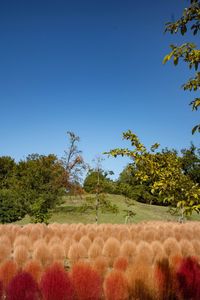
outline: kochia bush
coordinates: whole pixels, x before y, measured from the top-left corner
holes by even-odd
[[[40,287],[44,300],[72,300],[73,298],[74,293],[71,281],[68,274],[59,263],[55,263],[45,271],[41,279],[40,286]]]
[[[200,266],[196,259],[191,257],[188,257],[183,259],[178,270],[176,275],[177,281],[177,285],[178,291],[182,299],[186,300],[190,299],[195,300],[199,300],[200,298]]]
[[[88,264],[79,262],[81,263],[78,263],[73,266],[71,275],[72,277],[72,281],[75,289],[76,295],[76,299],[79,300],[97,300],[101,299],[102,290],[101,286],[102,286],[101,278],[97,271],[92,268]]]
[[[8,286],[6,293],[7,296],[6,299],[11,300],[17,300],[21,299],[26,300],[37,300],[41,299],[40,292],[38,286],[36,282],[29,273],[25,272],[20,272],[13,278]]]

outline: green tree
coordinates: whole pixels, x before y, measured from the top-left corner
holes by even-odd
[[[95,168],[89,171],[88,176],[86,176],[86,178],[84,182],[84,188],[86,192],[92,193],[96,194],[85,198],[85,203],[81,206],[80,210],[86,212],[84,211],[90,210],[95,211],[95,219],[96,223],[98,223],[99,217],[99,212],[101,211],[102,213],[109,212],[118,213],[118,208],[114,203],[113,205],[105,195],[105,192],[110,192],[110,181],[106,176],[111,172],[103,172],[101,164],[102,160],[102,158],[101,157],[97,157],[95,161]]]
[[[200,205],[200,190],[199,185],[194,183],[189,176],[185,175],[182,170],[181,160],[180,159],[175,151],[165,151],[159,152],[157,151],[159,144],[157,143],[151,146],[150,151],[142,144],[137,136],[129,130],[129,131],[123,133],[123,138],[131,142],[133,150],[127,149],[113,149],[106,153],[115,157],[120,155],[129,157],[133,161],[132,165],[135,170],[135,175],[138,181],[142,184],[146,184],[149,188],[149,192],[157,197],[161,203],[167,203],[179,209],[182,215],[188,214],[195,210],[199,213]]]
[[[181,150],[182,155],[181,160],[183,172],[190,177],[193,182],[200,184],[200,149],[196,148],[193,143],[188,150],[187,148]]]
[[[17,167],[16,177],[18,181],[18,189],[23,196],[25,202],[25,206],[28,212],[31,217],[33,222],[46,222],[50,216],[50,210],[60,203],[62,197],[66,192],[65,188],[67,184],[68,175],[59,161],[55,155],[51,154],[47,156],[34,154],[28,156],[26,160],[20,161]]]
[[[26,210],[23,204],[24,204],[24,199],[23,199],[21,194],[16,190],[12,189],[7,189],[3,188],[5,189],[0,189],[0,223],[9,223],[17,221],[22,219],[26,214]]]
[[[186,42],[179,46],[173,45],[170,46],[172,51],[164,57],[163,63],[165,63],[171,59],[173,59],[174,65],[178,64],[180,60],[186,63],[190,69],[194,68],[196,72],[193,78],[190,78],[183,86],[184,90],[195,91],[199,90],[200,86],[200,74],[199,70],[200,56],[200,51],[195,44],[190,42]],[[165,31],[167,31],[173,34],[177,34],[179,31],[183,36],[187,31],[189,27],[194,36],[199,33],[200,27],[200,0],[190,0],[190,4],[189,7],[185,8],[183,12],[182,17],[176,21],[167,23]],[[193,110],[197,110],[200,105],[200,98],[198,97],[192,100],[190,104]],[[192,131],[193,135],[196,131],[200,132],[200,124],[193,127]]]
[[[138,179],[135,174],[136,172],[135,166],[132,164],[128,164],[130,165],[126,166],[120,175],[118,180],[116,189],[118,193],[123,195],[128,198],[131,199],[135,200],[139,202],[153,204],[159,204],[159,200],[156,196],[151,193],[151,190],[148,184],[148,182],[141,183]]]
[[[96,193],[98,188],[100,193],[111,193],[109,194],[115,193],[115,182],[108,178],[107,176],[108,174],[102,170],[102,169],[98,171],[94,169],[90,169],[87,174],[84,181],[83,186],[84,190],[88,193]],[[98,186],[97,183],[97,182],[99,182]]]
[[[0,223],[8,223],[16,221],[21,219],[25,216],[26,212],[26,208],[24,199],[18,188],[16,177],[16,168],[17,164],[15,163],[14,159],[9,156],[4,156],[0,157],[0,209],[1,213],[0,214]]]
[[[9,156],[4,156],[0,157],[0,189],[3,188],[8,188],[11,186],[12,186],[13,177],[15,172],[16,163],[15,163],[14,159],[13,159]]]

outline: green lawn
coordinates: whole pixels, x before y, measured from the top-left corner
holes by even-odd
[[[58,223],[95,223],[95,213],[93,212],[81,213],[76,210],[79,206],[84,200],[79,198],[71,197],[65,197],[62,205],[55,209],[49,223],[57,222]],[[168,211],[167,207],[158,206],[145,204],[137,202],[133,202],[136,204],[130,208],[137,214],[133,218],[131,222],[136,223],[143,221],[157,220],[170,221],[175,221],[179,218],[176,216],[172,216]],[[107,213],[99,213],[99,223],[125,223],[125,212],[122,210],[127,209],[123,196],[117,195],[106,195],[110,200],[118,206],[119,210],[119,214]],[[195,213],[188,219],[192,220],[196,220],[200,221],[200,215]],[[17,224],[25,224],[30,222],[30,218],[26,217]]]

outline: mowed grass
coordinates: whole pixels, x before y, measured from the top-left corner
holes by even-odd
[[[79,212],[78,209],[84,202],[84,196],[82,199],[79,197],[70,197],[68,196],[63,198],[63,204],[55,209],[49,222],[52,223],[81,223],[85,224],[90,223],[95,223],[95,211],[88,211],[84,213]],[[169,213],[169,208],[167,207],[151,205],[141,203],[134,201],[134,205],[129,208],[137,214],[130,220],[132,224],[133,223],[143,222],[153,220],[168,221],[177,221],[179,216],[174,216]],[[107,198],[113,203],[117,205],[119,209],[119,213],[115,214],[109,212],[103,213],[99,212],[99,223],[104,223],[121,224],[125,223],[125,212],[123,211],[127,209],[124,196],[119,195],[106,195]],[[197,213],[193,213],[193,215],[187,219],[192,220],[200,221],[200,217]],[[22,225],[30,222],[30,218],[27,216],[22,220],[16,223]]]

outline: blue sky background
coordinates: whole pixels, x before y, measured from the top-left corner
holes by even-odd
[[[199,135],[191,136],[191,129],[198,121],[198,112],[192,112],[189,103],[196,95],[182,90],[181,85],[193,74],[182,64],[175,68],[171,62],[166,65],[162,65],[163,56],[169,52],[169,44],[196,40],[189,34],[183,37],[163,33],[165,23],[179,17],[184,7],[188,5],[190,1],[178,0],[170,0],[166,1],[154,0],[135,1],[131,0],[78,0],[74,1],[60,0],[54,1],[48,0],[10,0],[0,2],[0,155],[10,155],[17,160],[25,158],[30,153],[48,154],[53,153],[61,157],[67,146],[67,130],[73,131],[81,137],[80,148],[86,161],[90,164],[94,157],[109,149],[128,145],[121,140],[122,132],[130,129],[136,133],[145,145],[149,146],[155,142],[159,142],[164,147],[180,149],[189,146],[192,140],[199,147]],[[126,159],[105,158],[103,168],[113,170],[116,177],[126,164]]]

